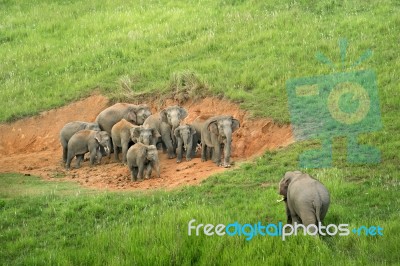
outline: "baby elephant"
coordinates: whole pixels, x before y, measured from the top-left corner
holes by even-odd
[[[68,123],[61,129],[60,134],[60,141],[63,148],[63,162],[66,163],[68,150],[68,143],[71,137],[77,132],[83,130],[91,130],[100,131],[100,127],[97,123],[93,123],[78,121],[73,121],[75,122],[70,122]]]
[[[307,174],[297,171],[292,172],[286,172],[279,184],[279,194],[283,196],[283,201],[285,201],[287,218],[287,223],[301,223],[307,226],[311,224],[317,225],[322,222],[328,210],[330,202],[330,196],[326,187],[321,183]]]
[[[199,140],[196,129],[192,126],[187,124],[186,125],[182,125],[178,127],[174,130],[174,134],[176,138],[177,142],[177,161],[179,164],[182,160],[182,149],[187,152],[186,153],[186,160],[189,161],[195,156],[197,145]]]
[[[99,164],[102,157],[101,146],[109,155],[110,149],[109,145],[110,139],[108,133],[104,131],[83,130],[74,134],[71,138],[68,143],[68,151],[66,165],[67,171],[70,167],[70,163],[76,155],[77,159],[76,167],[79,168],[81,162],[84,158],[84,153],[90,152],[90,164],[93,165],[97,156],[98,162]]]
[[[147,179],[151,177],[152,169],[153,167],[157,172],[157,176],[160,177],[160,168],[159,163],[158,152],[156,146],[152,145],[146,145],[141,143],[137,143],[130,147],[127,153],[127,161],[128,167],[131,171],[132,181],[136,181],[138,179],[143,179],[143,173],[146,168],[146,173],[145,178]]]

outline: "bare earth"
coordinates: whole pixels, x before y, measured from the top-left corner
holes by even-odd
[[[20,120],[7,124],[0,124],[0,173],[14,172],[39,176],[47,180],[73,180],[87,187],[112,190],[127,190],[168,189],[184,185],[195,185],[215,173],[228,170],[217,166],[210,161],[201,162],[199,154],[191,161],[178,164],[175,159],[167,159],[167,155],[159,151],[161,170],[161,178],[153,178],[139,182],[131,182],[129,169],[125,165],[115,162],[113,158],[103,158],[101,165],[90,167],[89,162],[85,161],[80,169],[65,170],[62,161],[62,151],[59,139],[59,132],[64,125],[71,121],[94,121],[98,113],[110,105],[108,99],[101,95],[94,95],[61,108],[44,112],[37,116]],[[183,105],[190,113],[185,122],[189,123],[199,116],[205,119],[212,116],[222,114],[229,114],[240,120],[241,126],[233,135],[232,162],[240,162],[261,155],[267,150],[272,150],[284,147],[294,142],[290,125],[278,126],[269,119],[250,119],[247,112],[239,109],[238,105],[227,101],[214,98],[207,98],[194,102],[190,101]],[[148,103],[154,113],[166,106],[176,104],[172,99],[159,106],[154,102]],[[71,167],[75,166],[74,159]]]

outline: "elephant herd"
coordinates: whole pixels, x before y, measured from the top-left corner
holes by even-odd
[[[60,133],[60,139],[63,150],[63,159],[66,169],[70,168],[71,160],[76,156],[76,165],[79,169],[85,153],[90,153],[90,164],[94,166],[96,159],[99,164],[103,155],[109,156],[113,151],[115,160],[119,162],[119,153],[122,152],[122,162],[126,164],[131,172],[132,181],[145,178],[150,178],[154,168],[160,178],[160,165],[157,147],[161,146],[164,151],[168,153],[168,159],[177,158],[177,163],[181,162],[184,154],[188,162],[194,157],[197,150],[201,148],[201,160],[206,161],[210,156],[218,166],[230,167],[232,133],[240,127],[239,121],[231,116],[225,115],[213,116],[206,120],[198,118],[189,124],[183,122],[188,115],[187,110],[179,106],[170,106],[153,115],[147,105],[137,105],[125,103],[118,103],[101,111],[94,122],[75,121],[65,124]],[[285,173],[279,184],[279,190],[286,207],[287,223],[301,223],[305,225],[318,224],[323,220],[328,210],[330,202],[330,194],[324,185],[307,174],[297,171]]]
[[[61,129],[60,140],[63,150],[63,159],[66,169],[70,169],[72,159],[76,156],[76,167],[79,168],[85,154],[89,152],[90,156],[90,164],[100,163],[103,156],[109,156],[113,151],[115,160],[119,162],[119,153],[122,152],[122,162],[127,164],[132,176],[132,181],[145,178],[150,178],[153,169],[157,171],[157,176],[160,177],[160,166],[157,147],[161,147],[168,155],[168,159],[177,158],[177,163],[182,162],[183,152],[188,162],[195,156],[196,151],[201,147],[201,160],[205,161],[210,157],[219,166],[230,167],[230,161],[232,137],[232,133],[240,127],[239,121],[231,116],[227,115],[214,116],[204,121],[198,117],[190,125],[183,122],[188,115],[187,109],[176,105],[167,107],[157,113],[152,114],[149,107],[144,104],[137,105],[125,103],[116,103],[99,113],[95,122],[88,122],[76,121],[68,123]],[[223,148],[223,163],[221,150]]]

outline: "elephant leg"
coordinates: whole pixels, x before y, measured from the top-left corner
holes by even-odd
[[[123,143],[122,146],[122,162],[125,163],[127,162],[126,155],[127,157],[128,145],[129,143],[127,142],[125,143]]]
[[[115,144],[117,143],[113,143],[114,151],[114,157],[115,161],[119,162],[119,149],[117,145]]]
[[[70,165],[72,160],[74,156],[71,151],[68,151],[67,158],[65,166],[65,167],[68,171],[70,169]]]
[[[97,154],[97,149],[95,150],[91,150],[90,153],[90,164],[92,167],[95,163],[96,157],[98,153]]]
[[[133,181],[137,181],[138,172],[138,168],[136,167],[132,167],[131,170],[131,180]]]
[[[164,137],[163,135],[163,141],[164,143],[167,148],[168,158],[170,159],[175,158],[175,152],[174,150],[172,141],[170,137],[168,136]]]
[[[193,150],[192,147],[192,142],[191,140],[188,144],[186,152],[186,161],[191,161],[192,157]]]
[[[207,147],[204,141],[202,141],[201,146],[201,160],[202,162],[207,161]]]
[[[216,160],[214,161],[218,167],[219,166],[221,165],[221,147],[219,143],[213,147],[214,149],[213,153],[215,153],[212,155],[216,157],[212,157]]]
[[[140,164],[138,166],[138,171],[137,178],[139,179],[143,179],[144,167],[144,163]]]
[[[147,179],[151,178],[152,170],[152,164],[150,163],[148,163],[146,167],[146,173],[145,178]]]
[[[181,138],[178,138],[177,154],[177,161],[179,164],[182,160],[182,149],[183,143]]]
[[[62,144],[63,150],[63,162],[66,163],[67,159],[68,149],[68,145],[65,140],[64,142],[63,140]]]
[[[82,162],[84,158],[84,154],[79,154],[81,155],[76,155],[76,168],[80,168],[81,165],[81,161]]]
[[[101,164],[101,160],[103,156],[103,152],[101,151],[100,147],[102,147],[101,145],[96,151],[96,156],[98,165],[99,164]]]
[[[292,219],[291,214],[286,201],[285,200],[285,205],[287,220],[287,224],[292,224]]]

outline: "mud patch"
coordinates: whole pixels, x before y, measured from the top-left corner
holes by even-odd
[[[179,186],[197,184],[212,174],[225,171],[225,168],[218,167],[210,161],[201,162],[200,153],[191,161],[177,164],[175,159],[167,159],[167,156],[160,151],[161,178],[155,178],[138,182],[131,182],[129,169],[120,163],[116,163],[113,159],[103,158],[101,165],[90,167],[89,162],[85,161],[80,169],[65,171],[62,162],[62,150],[59,141],[59,132],[66,123],[77,120],[84,121],[94,121],[98,113],[110,105],[107,98],[101,95],[94,95],[83,100],[72,103],[64,107],[44,112],[37,116],[20,120],[9,124],[0,124],[0,172],[16,172],[40,176],[48,180],[74,180],[84,186],[95,188],[118,190],[123,190],[166,188],[173,188]],[[212,116],[222,114],[232,115],[240,121],[242,127],[233,134],[232,157],[232,162],[240,162],[262,154],[267,150],[277,149],[293,143],[292,131],[289,125],[278,126],[269,119],[251,119],[246,111],[240,110],[236,104],[227,101],[214,98],[206,98],[198,101],[190,101],[183,105],[188,111],[189,115],[184,122],[189,123],[199,116],[205,119]],[[176,104],[173,100],[169,100],[159,106],[156,101],[148,103],[154,113],[166,106]]]

